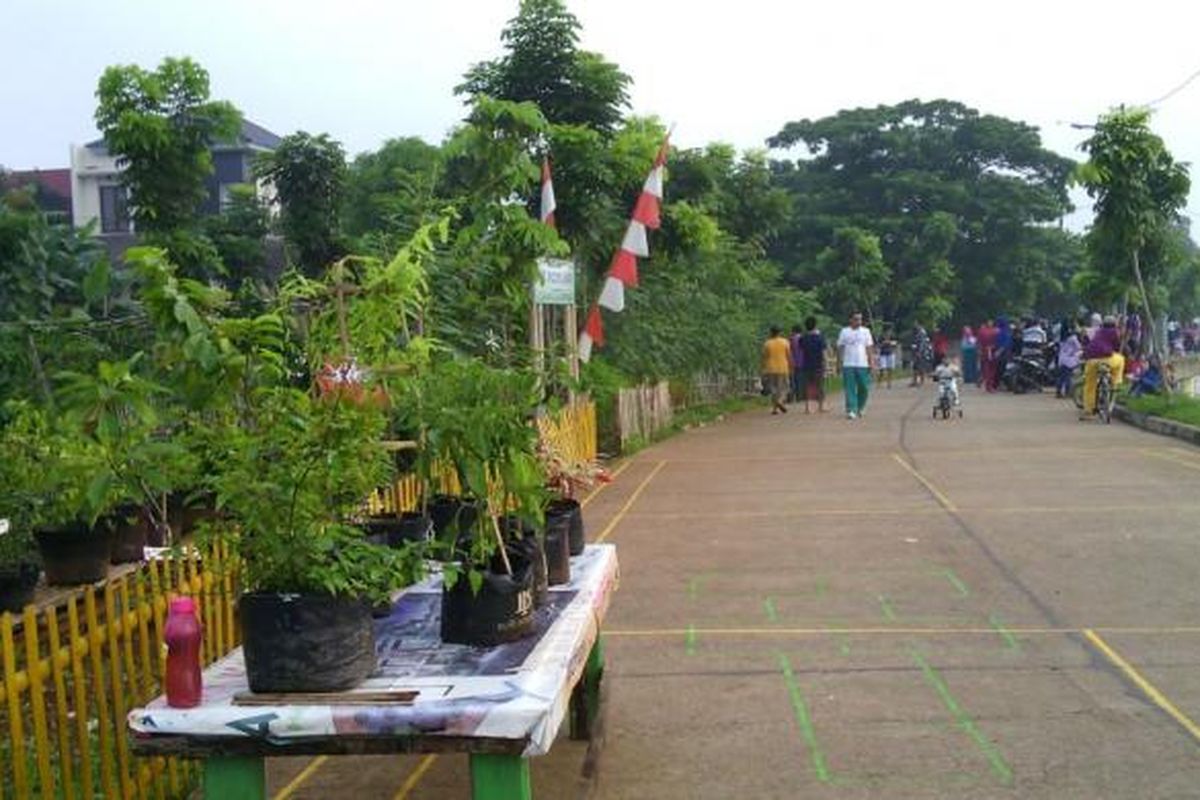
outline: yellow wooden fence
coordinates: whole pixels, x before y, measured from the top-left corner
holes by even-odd
[[[140,565],[137,569],[108,580],[102,588],[86,587],[49,606],[27,607],[22,615],[3,614],[0,620],[0,703],[3,707],[0,744],[0,800],[98,800],[172,800],[189,796],[199,776],[195,764],[176,758],[138,758],[130,752],[126,724],[127,712],[162,694],[166,655],[162,642],[168,602],[172,594],[196,597],[203,630],[202,661],[206,666],[234,649],[241,639],[234,608],[237,594],[235,562],[225,545],[216,544],[202,551],[193,550]],[[594,405],[582,402],[539,420],[539,432],[552,447],[571,461],[593,460],[596,453]],[[414,476],[404,476],[377,502],[396,511],[416,508],[420,488]]]
[[[162,693],[165,664],[163,630],[170,595],[188,595],[196,598],[204,633],[201,658],[206,665],[233,649],[240,638],[234,615],[235,584],[230,557],[221,544],[201,552],[193,551],[145,563],[132,572],[108,580],[102,588],[86,587],[45,608],[27,607],[21,616],[5,613],[0,620],[0,652],[6,741],[0,743],[0,798],[86,800],[113,798],[145,800],[187,797],[198,776],[193,764],[177,759],[140,759],[131,755],[126,732],[126,713]]]

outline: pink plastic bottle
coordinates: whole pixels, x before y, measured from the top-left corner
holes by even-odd
[[[202,692],[200,656],[202,629],[196,616],[195,601],[190,597],[175,597],[170,600],[168,618],[165,625],[164,636],[168,651],[166,677],[166,696],[168,705],[175,708],[191,708],[200,704]]]

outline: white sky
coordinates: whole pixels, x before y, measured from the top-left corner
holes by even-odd
[[[984,3],[937,1],[816,3],[781,0],[567,0],[584,25],[582,45],[616,62],[634,79],[633,110],[677,125],[675,141],[684,147],[725,140],[742,148],[759,147],[787,121],[829,115],[843,108],[944,97],[1040,127],[1047,146],[1074,158],[1084,135],[1064,122],[1090,122],[1115,103],[1143,104],[1164,94],[1200,68],[1200,5],[1188,0],[1118,3],[1111,0],[1018,0]],[[112,62],[155,66],[165,55],[190,55],[211,72],[214,97],[231,100],[249,118],[282,135],[301,129],[332,134],[354,155],[393,136],[418,135],[437,142],[462,114],[452,90],[470,63],[500,54],[499,30],[517,9],[515,0],[109,0],[0,0],[0,163],[10,168],[67,166],[69,144],[94,138],[94,89],[101,70]],[[1177,159],[1200,165],[1200,83],[1199,79],[1159,107],[1152,123]],[[1188,212],[1200,215],[1199,171]]]

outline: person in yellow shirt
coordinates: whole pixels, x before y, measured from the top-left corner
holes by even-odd
[[[761,369],[764,385],[771,398],[773,406],[772,414],[787,413],[786,400],[789,389],[789,379],[791,368],[791,350],[789,340],[783,336],[779,327],[773,326],[770,330],[770,336],[763,345]]]

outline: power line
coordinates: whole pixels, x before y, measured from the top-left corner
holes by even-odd
[[[1184,81],[1161,97],[1144,104],[1148,107],[1154,107],[1166,101],[1183,90],[1193,82],[1196,78],[1200,77],[1200,68],[1194,72]]]

